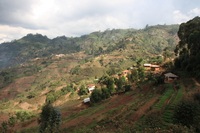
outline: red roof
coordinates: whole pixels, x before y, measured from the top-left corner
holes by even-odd
[[[91,84],[87,85],[87,87],[91,87],[96,85],[94,84]]]

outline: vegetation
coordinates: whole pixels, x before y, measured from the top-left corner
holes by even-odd
[[[199,39],[200,33],[200,17],[195,17],[195,18],[185,23],[183,23],[181,24],[178,32],[178,36],[180,39],[180,41],[176,47],[175,51],[174,49],[176,55],[179,55],[177,59],[176,57],[175,64],[176,68],[179,68],[190,73],[194,75],[198,78],[200,77],[200,71],[199,73],[200,68],[199,64],[200,64],[199,60],[200,54],[199,52],[200,48],[200,37]]]
[[[0,131],[7,132],[73,132],[132,132],[147,133],[162,132],[199,132],[199,92],[198,94],[199,85],[193,76],[198,77],[198,67],[190,69],[192,62],[198,63],[197,59],[198,53],[193,45],[198,45],[198,28],[197,17],[190,21],[181,25],[178,33],[181,41],[177,46],[176,51],[179,57],[173,61],[174,57],[173,51],[178,39],[176,33],[178,30],[178,25],[166,25],[146,26],[146,28],[141,30],[129,29],[122,30],[116,29],[94,32],[90,34],[79,37],[71,38],[65,36],[49,39],[45,36],[38,34],[34,35],[30,34],[18,40],[1,44],[0,49],[0,67],[5,70],[0,72],[0,107],[2,116],[6,121],[1,122]],[[151,70],[144,69],[143,64],[148,63],[163,66],[160,70],[155,72]],[[175,81],[168,81],[164,79],[163,75],[168,72],[172,72],[178,75],[179,79]],[[88,93],[87,85],[94,84],[96,88],[91,93]],[[84,103],[83,100],[90,97],[90,102]],[[14,67],[6,68],[14,62]],[[128,69],[126,74],[121,72]],[[184,33],[187,31],[188,36]]]
[[[175,123],[182,124],[184,126],[191,127],[189,126],[199,125],[197,124],[199,121],[199,115],[200,117],[199,110],[200,112],[199,104],[193,101],[187,100],[182,100],[184,101],[180,101],[177,105],[174,112],[173,118],[173,122]]]
[[[59,127],[61,122],[61,113],[59,109],[60,108],[54,107],[50,104],[48,103],[42,107],[42,111],[40,115],[40,120],[39,118],[38,123],[40,126],[39,131],[42,133],[52,133],[57,132],[59,131]]]

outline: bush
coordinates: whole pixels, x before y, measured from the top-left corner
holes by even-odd
[[[56,101],[56,97],[51,93],[47,95],[46,99],[46,103],[49,103],[50,104]]]
[[[191,127],[189,126],[194,125],[198,123],[199,121],[200,108],[198,103],[193,101],[187,100],[183,100],[179,102],[175,108],[173,118],[173,122],[179,124],[183,125],[184,126]]]
[[[157,85],[165,83],[164,82],[164,78],[161,76],[155,76],[154,81],[154,85]]]
[[[157,128],[162,126],[163,125],[163,121],[161,116],[161,112],[159,111],[152,111],[154,112],[150,112],[150,113],[145,116],[147,117],[145,117],[143,122],[144,124],[145,125],[149,128]]]

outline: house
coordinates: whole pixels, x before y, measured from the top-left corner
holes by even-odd
[[[151,65],[151,71],[159,71],[160,70],[160,66],[158,65]]]
[[[143,64],[144,68],[150,70],[151,68],[151,64],[144,64],[144,66]]]
[[[90,102],[90,98],[85,98],[83,102],[86,103]]]
[[[179,77],[178,76],[172,73],[166,73],[165,75],[164,73],[165,79],[165,80],[170,81],[171,80],[175,80]]]
[[[123,72],[122,70],[122,75],[125,77],[127,77],[128,74],[131,74],[131,70],[124,70]]]
[[[95,88],[95,84],[90,84],[88,85],[87,86],[89,92],[90,92],[94,90]]]

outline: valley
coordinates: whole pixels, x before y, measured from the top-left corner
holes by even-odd
[[[181,33],[186,31],[188,27],[192,26],[199,30],[199,25],[193,24],[200,19],[197,17],[192,20],[180,25],[159,25],[146,27],[140,30],[132,29],[114,29],[101,32],[100,31],[79,37],[71,38],[63,36],[51,39],[39,34],[34,35],[30,34],[20,39],[10,42],[4,43],[0,45],[0,106],[0,117],[1,131],[4,133],[38,133],[39,129],[45,132],[79,133],[126,132],[152,133],[157,132],[198,132],[199,128],[199,119],[198,107],[200,99],[200,86],[198,53],[194,47],[195,41],[188,41],[183,37],[194,38],[200,33],[194,30],[189,37]],[[47,127],[42,129],[42,122],[48,122]],[[192,42],[191,46],[181,45],[182,42],[190,44]],[[90,101],[84,103],[84,98],[90,98]],[[48,120],[44,120],[43,116],[48,117]],[[94,86],[90,92],[90,86]],[[184,113],[176,113],[181,110]],[[180,117],[185,118],[178,121]],[[190,116],[183,116],[187,114]]]

